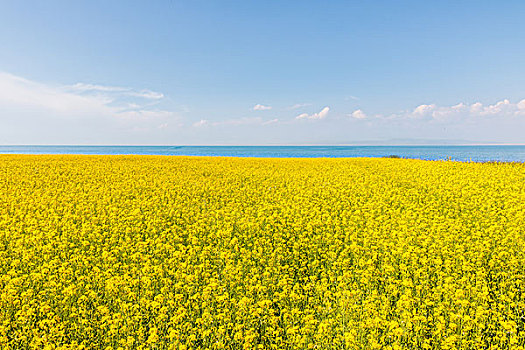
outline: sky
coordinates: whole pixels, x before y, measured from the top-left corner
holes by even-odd
[[[525,144],[525,2],[521,1],[242,1],[97,1],[0,1],[0,144],[7,145],[308,145],[397,144]]]

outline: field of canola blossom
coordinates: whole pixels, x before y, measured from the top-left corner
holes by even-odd
[[[0,165],[0,349],[433,349],[523,349],[525,337],[525,165],[391,159],[269,159],[143,156],[61,156],[1,155]]]

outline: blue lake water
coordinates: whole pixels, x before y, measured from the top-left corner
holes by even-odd
[[[394,155],[404,158],[409,158],[431,160],[442,160],[450,158],[459,161],[474,161],[478,162],[489,161],[525,162],[525,146],[502,146],[498,145],[490,146],[32,146],[0,146],[0,154],[72,154],[127,155],[131,154],[150,155],[218,156],[245,157],[275,157],[279,158],[300,157],[383,157]]]

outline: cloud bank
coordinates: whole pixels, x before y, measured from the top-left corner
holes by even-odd
[[[470,104],[460,103],[450,106],[439,106],[435,104],[423,104],[416,107],[411,111],[403,113],[392,114],[390,118],[408,118],[440,120],[462,119],[473,118],[496,117],[502,118],[509,117],[516,117],[525,116],[525,99],[515,103],[511,103],[507,98],[494,104],[484,105],[479,102]]]
[[[347,116],[356,119],[387,120],[424,120],[428,121],[459,122],[471,119],[481,120],[483,118],[499,118],[520,117],[525,116],[525,99],[515,103],[510,102],[507,98],[493,104],[485,105],[479,102],[470,104],[460,103],[449,106],[439,106],[436,104],[421,104],[410,110],[402,111],[389,114],[368,114],[360,109],[354,111]]]
[[[75,118],[85,116],[111,117],[127,119],[165,117],[172,115],[169,111],[150,108],[151,106],[150,100],[159,101],[165,96],[161,93],[148,90],[134,90],[130,88],[97,85],[78,83],[74,85],[58,86],[36,82],[4,72],[0,72],[0,108],[12,110],[22,110],[27,111],[36,110],[45,111],[56,116],[63,116],[69,118]]]
[[[167,109],[159,108],[164,98],[164,94],[146,89],[135,89],[124,87],[79,83],[71,85],[60,85],[44,83],[35,81],[4,72],[0,72],[0,143],[9,144],[29,144],[46,143],[55,144],[66,143],[70,144],[89,143],[127,143],[142,142],[140,138],[144,135],[179,127],[181,123],[176,113]]]
[[[182,112],[186,119],[182,118],[173,106],[168,109],[165,94],[153,90],[112,85],[81,83],[66,85],[43,83],[0,71],[0,144],[245,144],[352,144],[372,140],[406,139],[431,140],[464,140],[476,142],[525,143],[525,99],[514,101],[504,99],[494,103],[460,103],[449,105],[426,103],[401,111],[379,114],[363,108],[347,111],[327,106],[316,112],[299,114],[293,110],[307,106],[303,104],[292,105],[271,113],[262,113],[255,117],[242,115],[247,111],[220,110],[216,108],[187,110]],[[269,105],[256,104],[251,110],[262,111],[272,109]]]

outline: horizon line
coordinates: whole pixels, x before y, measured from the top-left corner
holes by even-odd
[[[449,146],[453,147],[470,146],[525,146],[525,143],[423,143],[419,144],[415,143],[383,144],[365,143],[367,144],[269,144],[254,144],[250,145],[242,144],[161,144],[0,144],[0,147],[398,147],[421,146]]]

